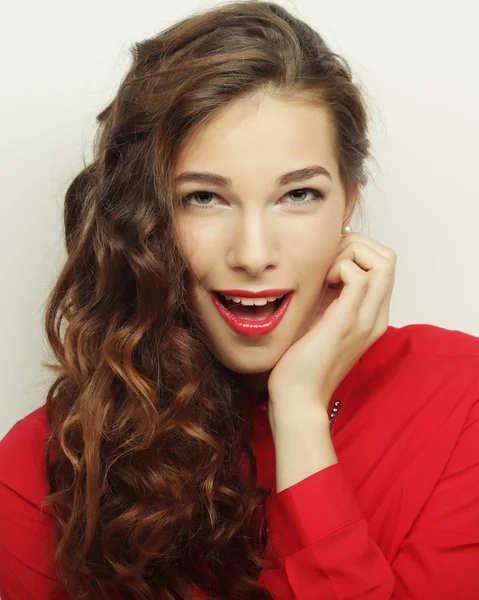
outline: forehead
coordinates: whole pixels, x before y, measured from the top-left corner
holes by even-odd
[[[333,142],[331,122],[325,109],[305,102],[281,100],[266,96],[235,101],[221,110],[205,125],[185,142],[178,154],[176,172],[207,169],[217,172],[227,172],[232,168],[247,171],[261,166],[264,173],[270,167],[274,173],[283,172],[311,164],[321,164],[331,172],[335,172],[335,163],[333,155]]]

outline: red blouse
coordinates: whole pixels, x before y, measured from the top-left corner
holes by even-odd
[[[422,323],[398,328],[391,326],[360,359],[331,396],[330,407],[339,399],[342,405],[334,425],[332,439],[339,462],[322,470],[275,494],[275,454],[265,405],[255,408],[252,446],[257,460],[258,484],[274,491],[266,503],[268,538],[266,552],[280,558],[280,570],[262,570],[259,580],[277,599],[364,600],[478,600],[479,588],[479,337]],[[43,405],[16,423],[0,442],[0,597],[4,600],[43,600],[56,573],[52,561],[52,519],[39,511],[39,504],[48,489],[43,460],[46,425]]]

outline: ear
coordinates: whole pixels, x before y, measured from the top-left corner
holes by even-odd
[[[354,183],[350,188],[348,193],[346,197],[346,202],[345,211],[346,215],[344,219],[343,218],[343,223],[348,223],[353,213],[357,203],[358,199],[359,188],[357,183]]]

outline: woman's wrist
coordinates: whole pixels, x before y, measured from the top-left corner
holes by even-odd
[[[295,402],[295,395],[290,394],[287,401],[280,401],[270,396],[268,407],[268,414],[271,430],[274,437],[276,432],[289,433],[293,434],[306,428],[315,430],[329,429],[329,416],[326,408],[328,403],[316,397],[309,396],[309,399],[302,394],[300,402]]]
[[[295,484],[309,476],[338,462],[331,438],[329,426],[329,417],[324,409],[318,410],[308,415],[298,414],[291,411],[278,411],[270,407],[269,417],[275,451],[276,465],[276,489],[277,493]]]

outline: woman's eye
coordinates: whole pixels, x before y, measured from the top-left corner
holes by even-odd
[[[289,192],[284,196],[285,198],[290,197],[294,194],[300,193],[300,197],[294,197],[295,199],[288,204],[302,206],[308,204],[310,204],[316,201],[324,199],[324,194],[315,189],[309,188],[301,188]],[[212,197],[219,197],[212,192],[206,191],[196,191],[184,196],[181,199],[183,205],[188,206],[193,206],[199,208],[210,208],[212,205],[210,201]],[[197,203],[190,202],[190,198],[197,197]]]
[[[296,192],[301,192],[301,194],[307,194],[309,191],[312,195],[312,198],[309,198],[300,203],[303,204],[308,204],[316,200],[320,199],[324,199],[324,194],[323,194],[317,190],[310,188],[305,188],[303,189],[293,190],[286,195],[288,195],[292,194]],[[293,202],[296,204],[299,202]],[[300,198],[300,200],[302,199],[304,198]]]
[[[189,204],[189,198],[193,196],[197,196],[201,200],[205,200],[204,196],[215,196],[215,194],[211,192],[203,191],[198,191],[187,195],[183,197],[183,203],[188,205]],[[202,206],[206,206],[200,202],[197,206],[204,207]],[[205,199],[208,200],[208,198]]]

